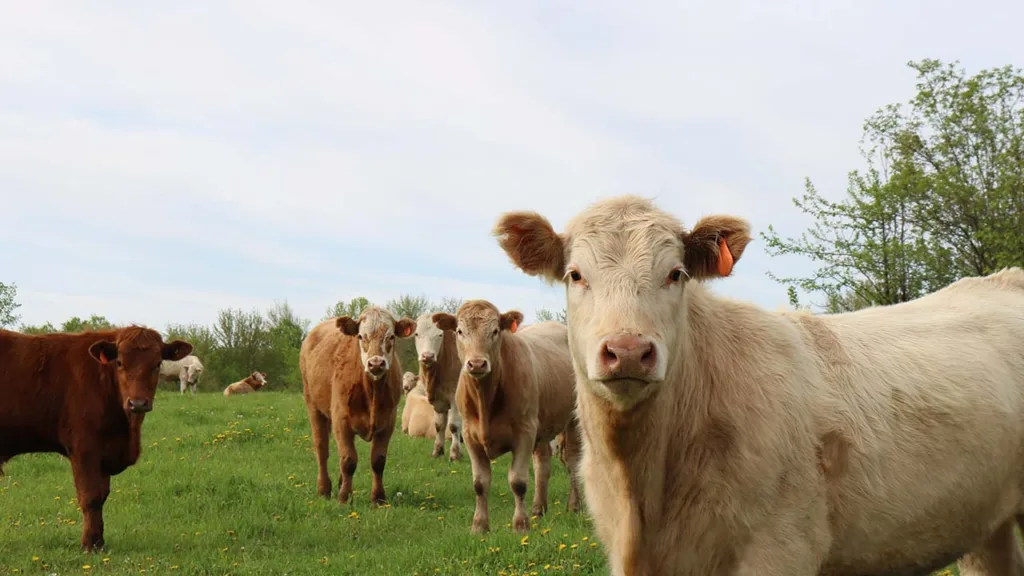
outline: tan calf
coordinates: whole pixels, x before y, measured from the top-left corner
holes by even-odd
[[[1012,528],[1024,510],[1024,270],[1011,268],[984,278],[969,278],[912,302],[833,316],[772,312],[712,294],[700,281],[729,275],[750,240],[747,222],[728,216],[705,217],[690,230],[645,199],[624,197],[598,202],[573,219],[562,235],[532,211],[504,214],[495,230],[505,251],[522,271],[564,284],[583,442],[582,471],[586,499],[612,575],[770,575],[783,576],[924,575],[962,556],[962,575],[1021,575],[1024,565]]]
[[[566,431],[568,467],[571,485],[567,507],[578,511],[578,487],[575,464],[579,437],[574,411],[572,364],[567,345],[566,326],[556,322],[543,322],[516,331],[523,315],[517,311],[502,313],[491,303],[481,300],[471,300],[462,305],[455,316],[443,312],[432,317],[438,328],[455,331],[458,354],[463,364],[456,399],[464,424],[464,439],[470,455],[476,500],[472,532],[489,531],[488,495],[491,482],[491,460],[507,452],[513,453],[508,479],[515,501],[513,524],[516,531],[529,531],[525,506],[530,454],[533,454],[535,486],[532,514],[543,515],[547,508],[547,490],[551,469],[551,439]]]
[[[402,413],[402,431],[412,437],[433,438],[434,426],[434,409],[427,400],[425,391],[422,386],[417,386],[408,391]]]
[[[310,331],[300,349],[300,369],[303,380],[303,392],[311,425],[313,445],[318,465],[318,494],[330,497],[331,483],[327,469],[329,449],[329,431],[333,430],[340,454],[341,476],[338,496],[340,504],[348,502],[352,489],[352,478],[358,464],[354,440],[358,436],[371,444],[370,455],[373,480],[371,499],[376,504],[387,502],[383,479],[389,443],[395,427],[397,408],[402,392],[402,372],[395,344],[396,337],[409,337],[416,324],[410,319],[395,320],[389,312],[375,305],[364,310],[357,321],[347,316],[321,322]]]
[[[266,383],[266,373],[255,371],[244,379],[229,385],[224,389],[223,394],[225,397],[233,395],[246,394],[255,392],[262,388]]]
[[[415,342],[419,366],[419,380],[424,387],[428,400],[435,410],[434,422],[435,432],[435,441],[432,456],[437,458],[443,452],[446,430],[452,441],[449,457],[450,461],[461,459],[462,420],[455,398],[461,367],[453,331],[440,329],[434,324],[431,314],[423,314],[417,320]]]

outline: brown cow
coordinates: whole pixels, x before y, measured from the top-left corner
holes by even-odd
[[[523,315],[517,311],[502,313],[491,303],[483,300],[469,300],[459,308],[456,315],[437,313],[432,318],[440,329],[455,331],[458,354],[463,364],[456,397],[464,425],[464,438],[470,455],[476,500],[472,532],[489,531],[488,495],[491,481],[491,460],[509,452],[513,455],[507,479],[515,499],[513,524],[516,531],[529,531],[524,501],[529,473],[529,457],[533,454],[535,485],[532,515],[543,515],[547,508],[547,490],[551,469],[551,440],[564,431],[567,437],[566,454],[571,483],[568,504],[569,510],[578,511],[578,487],[576,471],[576,456],[579,439],[574,410],[573,372],[565,325],[555,322],[542,322],[516,331]]]
[[[224,389],[223,394],[226,397],[233,395],[245,394],[252,393],[257,391],[267,384],[265,372],[254,371],[244,379],[229,385]]]
[[[354,441],[356,435],[371,444],[370,456],[373,473],[372,500],[376,505],[386,502],[383,477],[389,443],[395,427],[397,408],[402,392],[402,372],[394,338],[411,336],[416,323],[407,317],[397,321],[387,310],[372,305],[363,311],[358,320],[346,316],[322,322],[312,329],[303,342],[300,352],[300,370],[302,374],[304,396],[311,425],[313,445],[318,464],[318,494],[330,497],[331,483],[327,469],[329,449],[329,431],[333,430],[340,454],[341,474],[339,490],[339,503],[347,503],[352,491],[352,478],[357,466],[357,456]]]
[[[612,575],[833,575],[927,574],[964,555],[960,573],[972,576],[1022,574],[1024,559],[1012,529],[1024,513],[1024,269],[1008,269],[982,278],[966,278],[915,301],[843,314],[778,313],[714,295],[700,281],[728,276],[750,240],[748,223],[730,216],[708,216],[687,231],[676,219],[642,198],[624,197],[598,202],[570,221],[563,235],[534,212],[507,213],[494,229],[511,260],[526,273],[565,284],[584,453],[580,465],[588,505]]]
[[[138,460],[141,450],[141,427],[146,413],[152,410],[162,360],[179,360],[192,352],[192,345],[179,339],[165,344],[159,333],[147,328],[133,326],[120,329],[69,334],[27,335],[0,329],[0,470],[6,461],[20,454],[42,452],[60,453],[70,459],[79,504],[84,516],[81,546],[90,552],[104,547],[102,510],[110,491],[110,477],[119,474]]]
[[[432,314],[424,314],[417,318],[417,327],[414,335],[419,367],[419,380],[426,391],[427,397],[435,412],[434,420],[435,440],[432,456],[437,458],[443,452],[446,432],[452,440],[449,456],[450,461],[461,459],[462,419],[455,401],[455,396],[461,368],[455,341],[455,334],[450,330],[441,330],[433,323]]]

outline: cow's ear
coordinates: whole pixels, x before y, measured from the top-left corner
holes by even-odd
[[[406,338],[412,335],[416,328],[416,321],[406,317],[396,321],[394,324],[394,332],[397,337],[402,338]]]
[[[192,351],[193,347],[190,343],[180,340],[176,340],[164,344],[162,348],[162,358],[165,360],[177,361],[182,359],[189,355]]]
[[[502,330],[508,330],[514,333],[517,331],[518,327],[522,322],[524,317],[522,313],[516,310],[513,310],[500,315],[500,326]]]
[[[118,351],[116,343],[104,340],[100,340],[93,343],[89,348],[90,355],[100,363],[105,365],[117,359],[118,355]]]
[[[507,212],[500,217],[492,232],[498,239],[500,245],[515,265],[528,275],[537,276],[551,284],[563,281],[565,264],[565,238],[557,234],[547,219],[535,212]]]
[[[751,239],[749,223],[742,219],[725,215],[715,215],[702,218],[689,233],[683,232],[680,237],[684,245],[684,265],[689,276],[699,280],[729,276],[732,272],[734,264],[739,260]]]
[[[357,336],[359,329],[359,322],[348,316],[343,316],[336,319],[336,324],[343,334],[350,336]]]
[[[440,312],[432,315],[432,320],[436,327],[442,330],[455,330],[457,326],[457,321],[456,317],[448,313]]]

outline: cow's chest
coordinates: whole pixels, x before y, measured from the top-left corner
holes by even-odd
[[[495,418],[487,422],[477,421],[464,424],[466,432],[474,443],[484,447],[489,457],[493,459],[503,454],[513,451],[518,435],[511,421],[505,418]]]

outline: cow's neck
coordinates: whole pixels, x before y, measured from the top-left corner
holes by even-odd
[[[467,374],[468,390],[472,390],[480,423],[481,430],[485,436],[489,436],[492,418],[502,405],[505,394],[504,385],[505,380],[504,367],[499,356],[492,359],[492,369],[487,376],[481,378],[469,377]]]
[[[104,459],[112,469],[122,469],[135,464],[141,455],[141,430],[145,414],[133,414],[129,416],[124,409],[124,404],[113,368],[101,368],[105,395],[109,400],[105,408],[103,428],[115,432],[110,438],[121,438],[121,442],[115,441],[107,442],[103,448]]]
[[[376,430],[379,423],[383,421],[390,409],[397,403],[397,399],[393,397],[391,382],[398,365],[398,358],[392,358],[388,369],[380,379],[374,380],[363,370],[363,387],[370,413],[371,430]]]
[[[665,383],[651,396],[628,411],[617,410],[606,400],[596,395],[587,382],[580,386],[580,416],[591,470],[609,478],[600,485],[607,488],[596,498],[609,499],[612,507],[621,517],[604,537],[614,541],[611,552],[615,562],[621,564],[626,575],[653,574],[663,569],[662,563],[672,544],[657,542],[657,535],[664,532],[662,524],[666,510],[666,489],[670,487],[676,496],[689,500],[702,491],[700,472],[716,458],[715,451],[724,451],[722,444],[728,436],[728,423],[718,419],[711,409],[715,383],[707,376],[714,371],[706,363],[702,350],[713,344],[708,334],[695,334],[690,323],[694,314],[688,313],[679,322],[679,347],[671,353],[677,361],[668,370]],[[702,534],[692,534],[693,539],[701,539]],[[702,317],[697,320],[703,324],[708,318]],[[695,338],[705,338],[697,344]]]
[[[428,366],[421,363],[419,364],[420,372],[420,380],[421,384],[425,390],[432,390],[439,391],[444,382],[441,380],[442,374],[442,370],[440,362],[435,362]]]

